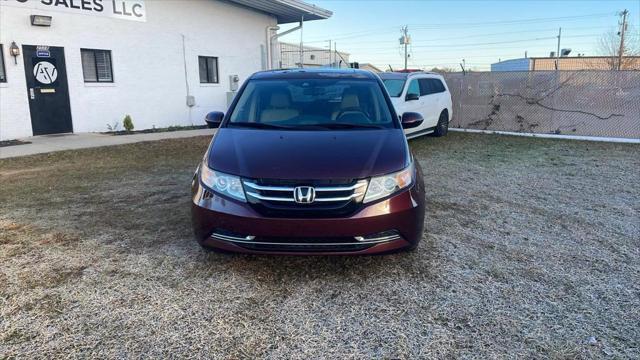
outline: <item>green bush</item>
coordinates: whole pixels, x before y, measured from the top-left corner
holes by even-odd
[[[130,132],[134,129],[134,125],[132,119],[130,115],[126,115],[124,119],[122,124],[125,130],[129,132]]]

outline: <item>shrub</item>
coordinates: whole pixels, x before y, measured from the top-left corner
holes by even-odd
[[[109,124],[107,124],[107,128],[109,132],[117,132],[119,127],[119,123],[116,121],[113,125]]]
[[[126,115],[124,119],[122,124],[124,128],[127,132],[130,132],[134,129],[134,125],[132,119],[130,115]]]

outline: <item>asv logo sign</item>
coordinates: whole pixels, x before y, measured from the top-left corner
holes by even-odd
[[[35,79],[42,84],[49,85],[55,82],[57,78],[58,74],[56,67],[51,63],[47,61],[42,61],[37,63],[34,67],[33,72]]]

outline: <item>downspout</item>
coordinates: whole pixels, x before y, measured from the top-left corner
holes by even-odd
[[[270,36],[270,32],[275,30],[275,31],[279,30],[279,26],[269,26],[266,28],[267,40],[267,54],[268,60],[267,58],[268,70],[273,69],[272,52],[271,46],[276,39],[280,37],[302,28],[302,21],[300,25],[285,31],[281,33],[277,33]]]
[[[272,68],[272,43],[273,37],[271,34],[272,31],[276,31],[280,29],[279,26],[274,26],[270,25],[266,27],[266,48],[267,46],[266,53],[266,58],[267,56],[266,62],[267,70],[273,69]]]
[[[300,23],[300,27],[299,25],[300,31],[300,46],[299,50],[300,54],[300,68],[304,68],[304,57],[303,32],[304,14],[301,18]]]
[[[190,86],[188,78],[187,62],[186,51],[186,39],[184,34],[180,34],[182,39],[182,45],[183,59],[184,71],[186,91],[186,104],[188,108],[188,120],[191,125],[194,125],[192,118],[192,109],[194,102],[191,102],[191,97]]]

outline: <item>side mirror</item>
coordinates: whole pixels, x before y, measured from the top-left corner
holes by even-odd
[[[207,114],[205,118],[205,122],[206,122],[208,127],[211,128],[218,128],[221,124],[224,117],[224,113],[219,111],[215,111]]]
[[[405,112],[402,116],[401,121],[402,127],[405,129],[414,128],[419,126],[423,123],[424,119],[422,115],[420,113],[414,112]]]
[[[405,100],[408,101],[412,101],[419,100],[419,95],[414,93],[408,93],[406,96]]]

